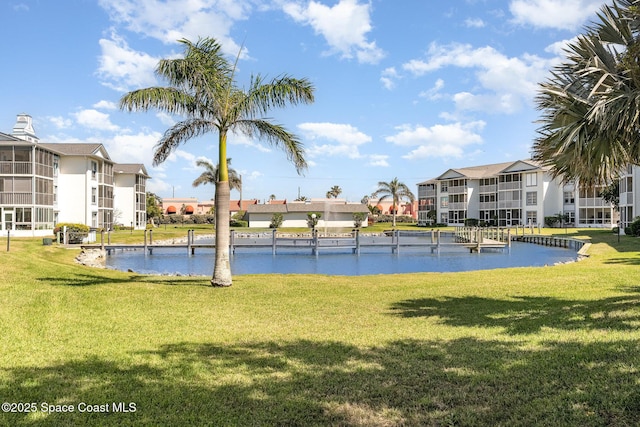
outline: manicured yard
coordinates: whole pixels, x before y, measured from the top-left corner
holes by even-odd
[[[211,289],[208,277],[162,277],[81,267],[72,261],[78,250],[42,245],[42,239],[13,239],[8,253],[5,239],[0,238],[0,397],[15,409],[35,406],[35,413],[0,413],[0,425],[133,425],[297,425],[301,426],[494,425],[632,426],[640,424],[640,240],[597,230],[572,230],[572,234],[594,239],[589,260],[560,266],[471,272],[342,277],[307,275],[270,275],[236,276],[230,289]]]

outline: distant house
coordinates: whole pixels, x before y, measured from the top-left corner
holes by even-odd
[[[418,201],[411,202],[405,199],[400,201],[399,205],[394,205],[392,198],[386,198],[381,201],[379,199],[371,198],[368,201],[368,205],[377,207],[379,210],[381,215],[393,215],[393,210],[396,209],[396,215],[403,216],[411,216],[414,220],[417,219],[418,205]]]
[[[316,228],[320,229],[325,228],[354,228],[354,214],[359,213],[368,214],[369,211],[366,205],[359,203],[336,202],[327,200],[323,202],[316,201],[308,202],[293,202],[281,204],[258,204],[250,205],[247,210],[248,220],[250,228],[269,228],[274,214],[278,213],[283,215],[283,220],[282,227],[303,228],[308,227],[308,218],[307,214],[313,213],[320,214]],[[362,228],[367,226],[366,220],[361,223]]]
[[[193,214],[200,215],[206,215],[211,213],[215,207],[215,200],[200,201],[196,198],[163,198],[161,207],[163,214],[171,215],[174,214],[182,214],[189,215]],[[230,215],[233,215],[240,211],[247,211],[249,205],[253,205],[258,203],[257,199],[251,199],[247,200],[230,200]]]

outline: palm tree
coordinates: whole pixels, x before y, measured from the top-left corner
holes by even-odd
[[[336,186],[332,186],[330,190],[326,193],[326,198],[338,198],[338,196],[342,193],[342,189],[339,186],[335,185]]]
[[[197,160],[196,166],[205,168],[205,171],[193,181],[193,186],[195,187],[206,184],[215,184],[218,180],[219,169],[217,165],[215,166],[207,160]],[[234,190],[242,191],[242,183],[241,176],[233,169],[229,167],[231,163],[231,159],[227,159],[227,166],[229,178],[229,184],[230,190]]]
[[[415,199],[414,195],[406,184],[399,182],[397,177],[389,182],[378,182],[378,188],[372,195],[372,197],[377,198],[382,201],[390,197],[392,199],[393,215],[393,227],[396,226],[397,207],[403,199],[409,200],[412,204]]]
[[[637,165],[640,161],[640,146],[638,140],[640,105],[640,11],[637,7],[638,0],[617,0],[611,5],[602,7],[598,22],[588,27],[586,34],[579,36],[576,41],[568,45],[566,62],[554,68],[550,79],[541,84],[536,101],[538,109],[542,111],[541,126],[533,148],[533,158],[550,167],[554,176],[569,180],[576,179],[585,185],[608,184],[617,178],[620,171],[630,163]]]
[[[260,75],[252,75],[247,88],[238,87],[235,80],[236,68],[239,56],[232,62],[223,56],[220,45],[214,38],[204,38],[195,43],[185,39],[178,40],[184,47],[184,58],[161,59],[156,68],[156,74],[168,82],[168,86],[144,88],[127,93],[120,99],[120,108],[129,111],[145,111],[155,109],[171,114],[181,115],[184,119],[167,130],[155,146],[153,165],[161,164],[176,148],[190,139],[212,132],[218,132],[218,160],[219,168],[215,196],[216,218],[216,245],[214,270],[211,282],[212,286],[231,286],[232,282],[229,255],[229,208],[230,192],[229,173],[227,165],[227,137],[230,132],[237,131],[249,137],[262,138],[284,151],[300,173],[307,167],[302,143],[297,136],[264,115],[273,108],[314,102],[313,85],[306,79],[298,79],[285,75],[267,81]]]

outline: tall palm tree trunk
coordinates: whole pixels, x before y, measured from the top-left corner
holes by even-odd
[[[229,212],[230,200],[230,189],[228,181],[218,181],[216,184],[215,206],[216,204],[216,224],[215,247],[215,263],[213,275],[211,282],[211,286],[224,287],[232,285],[232,278],[230,266],[230,255],[229,251],[230,237]]]

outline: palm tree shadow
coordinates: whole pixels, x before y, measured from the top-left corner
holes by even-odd
[[[115,284],[148,283],[173,286],[209,286],[209,282],[206,278],[198,276],[156,276],[136,274],[130,275],[104,275],[84,273],[78,273],[65,277],[40,277],[36,280],[55,286],[65,286],[80,287]]]
[[[637,310],[640,299],[636,294],[592,301],[586,300],[565,300],[549,297],[539,297],[519,296],[508,299],[496,299],[476,297],[464,297],[428,298],[400,301],[391,307],[391,315],[408,318],[417,317],[432,318],[446,325],[466,327],[501,327],[509,334],[527,334],[539,332],[543,327],[570,330],[586,329],[595,330],[637,330],[640,316]]]
[[[538,349],[524,349],[514,342],[462,338],[450,341],[399,340],[369,349],[338,342],[296,341],[286,343],[254,342],[232,345],[201,343],[177,343],[131,354],[118,362],[95,357],[42,366],[27,366],[4,369],[0,391],[5,401],[77,404],[81,402],[134,404],[135,413],[112,410],[108,413],[51,413],[36,418],[24,413],[4,414],[9,425],[185,425],[185,420],[194,425],[290,425],[294,426],[355,425],[510,425],[557,424],[560,419],[564,425],[636,425],[640,422],[640,393],[636,385],[640,376],[637,372],[638,345],[631,341],[581,344],[551,342]]]

